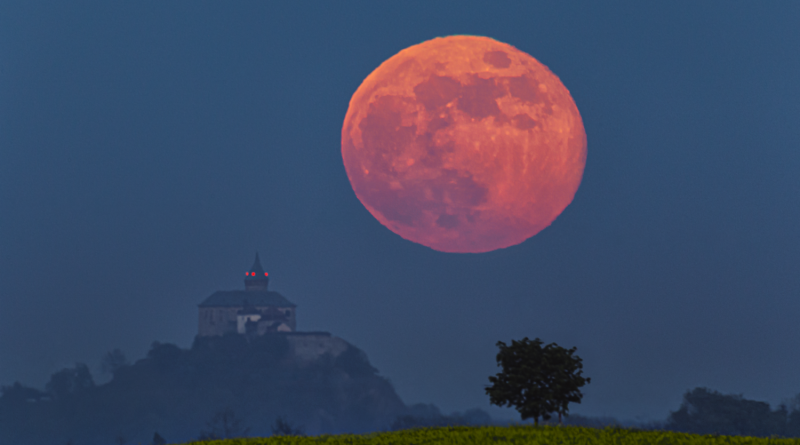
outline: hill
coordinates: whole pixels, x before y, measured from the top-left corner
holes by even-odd
[[[386,378],[380,376],[363,352],[349,343],[325,333],[275,333],[253,338],[235,334],[219,337],[197,338],[189,350],[170,344],[154,343],[146,357],[132,364],[117,366],[109,383],[96,386],[85,364],[55,373],[43,391],[17,384],[5,387],[0,401],[0,442],[20,445],[61,444],[88,445],[118,443],[149,443],[155,432],[172,441],[188,441],[224,428],[234,428],[254,436],[268,436],[278,417],[310,434],[375,431],[389,428],[397,418],[410,412]]]

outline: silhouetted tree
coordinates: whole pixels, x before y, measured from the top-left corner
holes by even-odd
[[[103,373],[112,375],[121,368],[128,365],[128,362],[123,352],[120,349],[116,348],[103,355],[101,359],[101,369]]]
[[[208,437],[234,436],[253,433],[244,428],[252,418],[265,419],[258,433],[270,434],[270,426],[278,415],[290,412],[296,425],[307,422],[318,432],[350,431],[361,432],[377,429],[390,424],[406,408],[386,379],[374,373],[366,357],[353,348],[341,361],[331,355],[324,355],[311,362],[296,360],[286,334],[270,334],[252,339],[237,337],[209,337],[196,342],[192,350],[181,349],[175,345],[156,343],[146,357],[120,370],[110,382],[92,387],[91,376],[82,365],[54,374],[47,388],[60,399],[18,384],[5,387],[0,402],[0,444],[63,445],[69,437],[80,443],[114,444],[118,434],[123,432],[132,444],[131,431],[145,431],[150,437],[136,438],[144,444],[164,425],[170,425],[169,441],[184,442],[202,432]],[[244,422],[236,422],[237,418],[218,415],[216,423],[212,417],[220,401],[237,404],[231,406]],[[292,435],[301,429],[290,425]],[[191,423],[192,418],[199,420],[199,424]]]
[[[167,443],[165,439],[157,432],[155,432],[151,443],[153,445],[166,445]]]
[[[496,357],[498,366],[502,367],[502,372],[488,378],[493,385],[485,388],[491,403],[500,406],[513,406],[519,411],[523,420],[533,418],[537,426],[539,417],[547,421],[551,418],[550,413],[558,412],[560,423],[562,414],[567,415],[569,402],[581,403],[582,395],[579,389],[591,379],[582,377],[582,360],[573,354],[577,348],[566,349],[552,343],[542,348],[543,342],[537,338],[531,342],[527,337],[520,341],[513,340],[510,346],[502,342],[496,343],[500,350]]]
[[[785,408],[787,412],[787,416],[785,430],[785,437],[800,437],[800,394],[797,394],[793,397],[782,402],[781,406]]]
[[[210,420],[205,423],[208,430],[201,432],[200,440],[225,439],[246,436],[251,428],[244,427],[242,419],[237,418],[234,411],[230,408],[226,408],[216,412]]]
[[[278,416],[275,421],[271,427],[273,435],[280,436],[301,436],[305,433],[302,428],[293,426],[293,425],[281,416]]]
[[[786,434],[788,412],[786,406],[782,405],[777,411],[771,411],[768,403],[744,399],[741,395],[724,395],[706,388],[699,387],[684,394],[684,399],[679,410],[671,412],[665,425],[666,429],[701,434],[712,434],[758,436],[782,435]]]
[[[80,363],[76,363],[75,368],[66,368],[53,374],[50,380],[45,387],[46,392],[50,393],[54,399],[63,399],[69,396],[89,389],[95,386],[92,376],[86,364]]]
[[[16,382],[10,386],[3,386],[0,389],[0,401],[5,403],[16,404],[22,403],[28,401],[35,401],[39,400],[47,394],[37,389],[24,386],[20,382]]]
[[[184,353],[184,351],[174,344],[167,343],[153,342],[150,350],[147,354],[147,358],[153,361],[158,369],[163,372],[173,369],[178,364]]]

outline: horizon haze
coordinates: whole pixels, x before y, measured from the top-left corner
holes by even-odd
[[[800,392],[800,273],[800,149],[800,3],[723,1],[664,3],[530,2],[498,5],[486,2],[237,2],[4,2],[0,3],[0,383],[43,387],[52,373],[78,362],[88,363],[97,382],[101,355],[119,347],[131,361],[144,357],[154,340],[189,348],[198,330],[198,304],[216,291],[244,289],[243,279],[257,251],[274,289],[296,305],[297,330],[329,332],[362,349],[406,404],[433,403],[446,413],[479,407],[499,419],[519,418],[515,410],[492,407],[484,390],[496,368],[497,342],[528,337],[576,349],[591,383],[583,387],[583,403],[570,405],[571,414],[660,421],[679,408],[684,393],[698,386],[776,405]],[[359,202],[347,178],[341,154],[341,131],[350,98],[367,75],[399,50],[436,37],[458,34],[485,35],[532,55],[556,74],[572,95],[585,125],[588,153],[583,179],[571,204],[547,228],[521,244],[481,254],[446,254],[405,240],[381,225]]]

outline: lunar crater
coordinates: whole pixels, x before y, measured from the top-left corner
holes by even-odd
[[[497,68],[508,68],[511,64],[511,60],[506,52],[502,51],[487,51],[483,57],[484,62],[488,63],[493,66]]]

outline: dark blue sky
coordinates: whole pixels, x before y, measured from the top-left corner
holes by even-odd
[[[57,2],[7,1],[0,3],[0,382],[42,386],[52,372],[80,360],[95,366],[103,353],[118,346],[135,360],[156,340],[189,347],[197,328],[197,303],[218,289],[238,289],[257,249],[272,278],[271,287],[298,305],[298,329],[329,331],[361,347],[407,403],[431,402],[448,411],[490,407],[483,389],[495,368],[496,342],[529,337],[577,348],[591,382],[574,413],[660,420],[679,406],[683,392],[699,385],[775,404],[800,392],[800,234],[800,2],[759,2],[481,2]],[[444,254],[402,239],[379,224],[359,203],[348,182],[340,155],[341,127],[351,94],[375,67],[405,47],[451,33],[485,35],[518,47],[547,65],[569,89],[583,117],[589,144],[585,175],[574,201],[551,226],[519,246],[484,254]],[[511,417],[515,413],[493,408],[492,415]]]

